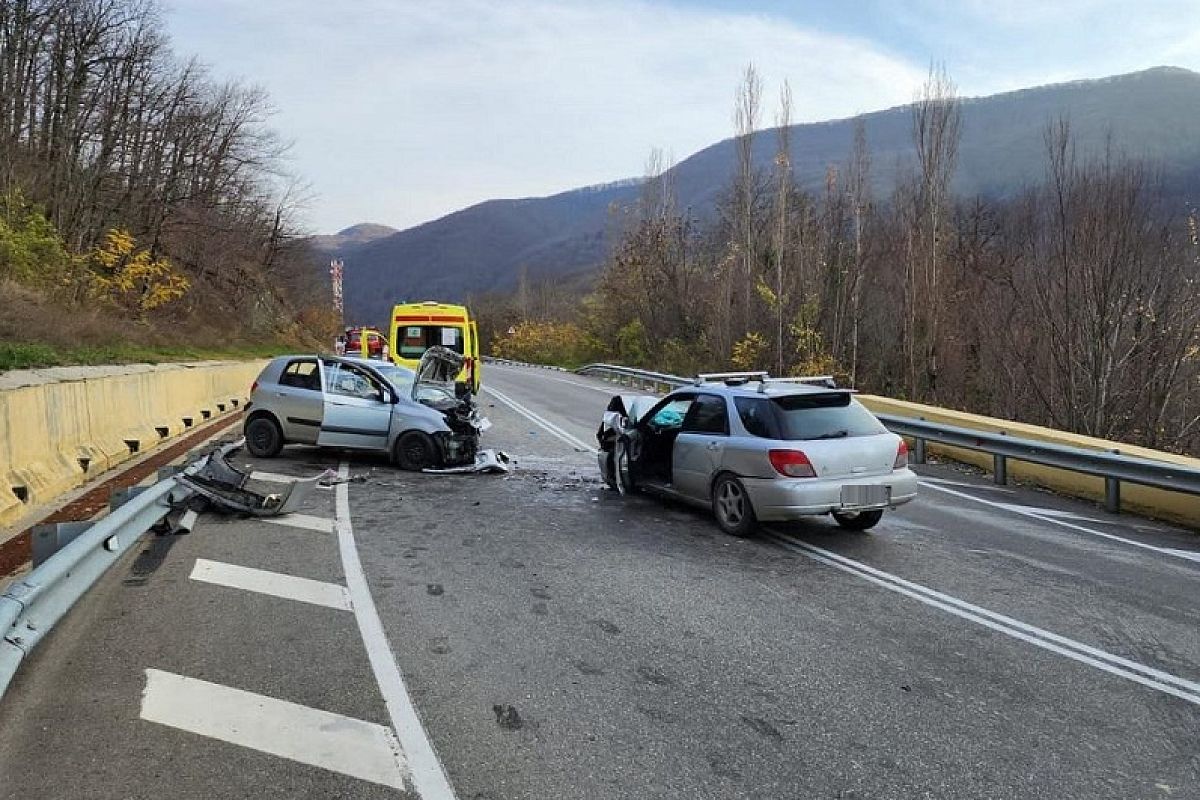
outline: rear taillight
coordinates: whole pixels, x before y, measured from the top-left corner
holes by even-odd
[[[251,392],[249,393],[253,394],[257,389],[260,383],[256,380],[252,383]]]
[[[816,478],[816,472],[808,458],[801,450],[769,450],[769,459],[774,469],[782,475],[795,478]]]
[[[897,454],[892,469],[897,470],[905,468],[908,466],[908,447],[906,441],[902,439],[899,442]]]

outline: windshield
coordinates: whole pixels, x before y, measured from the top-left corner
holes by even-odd
[[[460,354],[464,354],[463,329],[457,326],[423,325],[407,325],[397,329],[397,350],[400,357],[407,359],[419,359],[429,347],[442,346]]]

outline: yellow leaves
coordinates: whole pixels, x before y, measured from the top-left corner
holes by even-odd
[[[507,333],[494,341],[492,351],[495,356],[522,361],[563,366],[577,366],[591,359],[597,350],[597,343],[575,324],[549,321],[523,321],[512,327]]]
[[[154,258],[146,248],[139,250],[135,239],[129,231],[119,228],[108,231],[102,244],[90,253],[88,259],[91,270],[91,289],[94,295],[111,301],[118,305],[143,313],[162,306],[183,297],[190,288],[190,281],[166,258]]]
[[[773,310],[778,309],[780,301],[774,290],[771,289],[763,280],[759,279],[756,284],[756,289],[759,296],[767,307]]]
[[[740,340],[734,344],[731,359],[734,366],[741,370],[752,370],[761,367],[768,348],[768,343],[765,337],[757,332],[749,332]]]

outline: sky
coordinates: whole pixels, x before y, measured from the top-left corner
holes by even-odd
[[[237,80],[265,88],[276,110],[270,124],[292,145],[288,166],[310,189],[301,221],[311,232],[329,233],[368,220],[404,229],[487,199],[537,196],[641,175],[654,147],[676,161],[733,134],[732,100],[746,64],[753,63],[764,80],[763,126],[772,126],[781,83],[792,87],[794,123],[834,119],[911,102],[932,62],[944,64],[966,97],[1061,81],[1102,77],[1165,64],[1200,71],[1200,15],[1195,0],[795,0],[350,0],[165,0],[164,20],[179,56],[197,56],[219,80]]]

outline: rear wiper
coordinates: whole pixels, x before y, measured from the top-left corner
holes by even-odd
[[[815,437],[815,439],[819,440],[841,438],[848,436],[849,434],[848,430],[840,430],[825,434]]]

